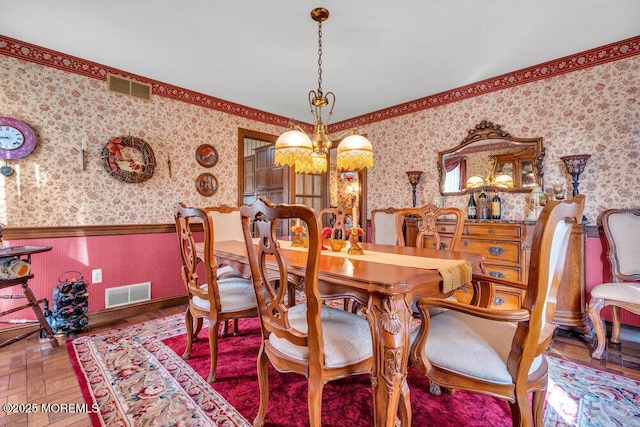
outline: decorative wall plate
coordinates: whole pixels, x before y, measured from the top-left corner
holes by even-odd
[[[208,144],[201,144],[196,150],[196,160],[200,165],[208,168],[213,166],[217,163],[218,159],[218,153],[216,149],[212,145]]]
[[[196,187],[198,192],[202,195],[207,197],[212,196],[216,192],[218,188],[218,184],[217,180],[213,174],[209,173],[201,173],[196,180]]]
[[[150,146],[142,139],[131,136],[112,137],[102,150],[101,155],[103,165],[109,174],[119,180],[130,183],[137,183],[145,181],[152,177],[156,166],[156,160],[153,151]]]

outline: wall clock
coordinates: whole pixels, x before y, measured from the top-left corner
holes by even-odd
[[[26,156],[32,152],[36,145],[37,141],[35,133],[31,127],[25,123],[17,119],[10,117],[2,116],[0,119],[0,157],[6,160],[13,159],[18,159]],[[13,169],[6,164],[0,168],[0,174],[7,176],[13,174]]]
[[[204,196],[212,196],[216,192],[218,188],[218,184],[217,180],[213,174],[209,173],[202,173],[197,177],[196,182],[196,188],[199,193]]]
[[[119,180],[129,183],[137,183],[145,181],[152,177],[156,166],[156,160],[152,149],[149,144],[142,139],[131,136],[112,137],[102,150],[101,157],[105,168],[110,175]]]
[[[217,163],[218,159],[218,154],[216,148],[209,144],[201,144],[196,150],[196,159],[198,163],[202,166],[207,167],[212,167]]]

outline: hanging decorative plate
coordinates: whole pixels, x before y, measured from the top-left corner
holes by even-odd
[[[201,144],[196,150],[196,160],[200,165],[208,168],[213,166],[217,163],[218,159],[218,154],[216,148],[209,144]]]
[[[218,188],[218,184],[217,180],[213,174],[209,173],[201,173],[196,180],[196,186],[197,190],[201,195],[206,196],[212,196],[216,192]]]
[[[136,183],[143,182],[151,178],[153,175],[156,164],[156,160],[152,148],[142,139],[131,136],[112,137],[102,150],[101,155],[104,167],[110,175],[119,180],[130,183]]]

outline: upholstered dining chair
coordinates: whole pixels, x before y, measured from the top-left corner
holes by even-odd
[[[473,273],[473,280],[488,280],[526,290],[526,295],[521,309],[505,310],[485,308],[434,298],[421,298],[418,303],[422,319],[421,326],[413,333],[410,360],[415,369],[440,385],[452,389],[460,389],[484,393],[509,401],[514,426],[543,426],[543,410],[548,379],[546,359],[543,354],[550,343],[555,327],[552,322],[556,306],[556,296],[561,279],[572,227],[581,220],[584,203],[584,195],[576,195],[572,200],[547,203],[536,222],[532,238],[531,257],[527,285]],[[432,307],[443,307],[449,309],[431,319],[427,310]],[[532,406],[528,398],[528,392],[533,392]]]
[[[203,319],[208,319],[210,360],[210,369],[207,381],[214,382],[216,377],[218,332],[220,324],[239,318],[256,317],[258,313],[256,300],[251,280],[240,277],[217,278],[217,264],[214,258],[214,223],[212,217],[202,209],[187,207],[181,202],[174,207],[174,216],[182,263],[181,273],[188,295],[188,306],[185,313],[185,321],[187,341],[185,351],[182,356],[185,360],[190,357],[192,345],[203,325]],[[196,247],[196,242],[192,228],[195,223],[202,224],[204,234],[203,255],[199,256]]]
[[[397,245],[396,224],[396,213],[398,209],[394,208],[387,208],[383,209],[374,209],[371,213],[371,220],[373,237],[372,242],[378,244]]]
[[[602,358],[606,342],[605,328],[599,312],[605,307],[611,306],[613,325],[611,337],[611,342],[619,344],[620,330],[620,308],[624,309],[636,314],[640,314],[640,209],[612,209],[604,211],[600,218],[607,245],[607,258],[611,268],[612,282],[599,284],[592,288],[588,312],[595,330],[597,345],[592,353],[592,357],[598,359]]]
[[[265,199],[261,198],[249,206],[242,206],[241,214],[250,267],[259,309],[262,332],[262,343],[258,357],[258,376],[260,392],[260,407],[253,426],[262,426],[266,415],[269,394],[268,367],[269,361],[278,372],[295,372],[308,378],[308,409],[310,426],[317,426],[321,424],[322,387],[326,382],[353,375],[372,373],[373,363],[371,332],[367,321],[361,316],[323,304],[318,287],[318,276],[321,248],[321,225],[314,210],[303,205],[280,204],[276,205]],[[286,292],[284,287],[273,287],[271,273],[267,271],[268,263],[277,266],[282,284],[287,278],[287,264],[276,238],[276,222],[294,218],[298,218],[305,222],[308,230],[309,243],[304,274],[306,302],[291,306],[286,306]],[[250,232],[252,222],[257,233],[257,252]]]
[[[452,207],[438,207],[432,204],[428,204],[420,207],[406,208],[398,210],[396,214],[396,232],[399,246],[405,246],[405,240],[403,229],[407,216],[415,216],[420,219],[418,231],[416,238],[415,246],[420,247],[424,247],[428,238],[434,248],[439,249],[457,250],[463,232],[465,216],[464,211],[458,208]],[[450,226],[452,227],[444,230],[452,235],[448,245],[441,240],[441,235],[436,223],[439,219],[446,218],[452,220]]]
[[[214,242],[230,240],[236,240],[243,241],[243,235],[239,209],[241,208],[227,205],[220,205],[201,208],[212,220],[215,226]],[[221,263],[216,260],[217,266],[217,278],[222,279],[234,277],[243,277],[241,272],[233,266],[225,263]],[[233,323],[232,330],[235,335],[239,334],[238,319],[235,319],[224,322],[222,336],[228,335],[229,322]]]

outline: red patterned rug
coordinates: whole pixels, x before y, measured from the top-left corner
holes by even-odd
[[[187,361],[181,359],[185,344],[183,315],[175,315],[129,327],[85,336],[68,342],[68,349],[88,404],[98,404],[100,412],[93,415],[93,425],[114,426],[161,425],[202,426],[248,426],[257,412],[259,399],[256,372],[256,360],[259,343],[259,331],[256,319],[240,321],[241,336],[220,338],[218,380],[211,386],[204,380],[209,370],[208,345],[205,330],[201,334],[202,339],[195,343],[191,359]],[[640,382],[549,356],[550,378],[544,426],[640,426]],[[427,392],[429,383],[419,375],[409,375],[414,426],[511,426],[508,403],[484,395],[459,391],[452,395],[431,396]],[[323,389],[323,426],[360,426],[373,424],[371,386],[367,375],[328,383]],[[282,374],[272,371],[270,375],[270,406],[268,410],[268,426],[302,426],[307,424],[306,396],[307,384],[303,377],[293,374]]]

